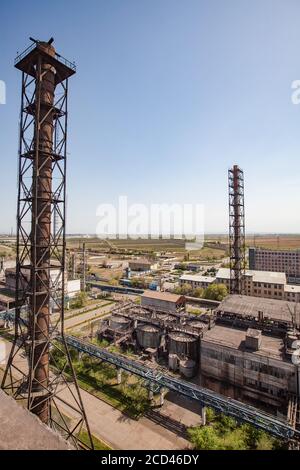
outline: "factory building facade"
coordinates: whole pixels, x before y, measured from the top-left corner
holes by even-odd
[[[279,272],[283,272],[287,275],[288,282],[300,282],[300,250],[274,250],[259,248],[249,248],[249,268],[252,270],[266,271]]]
[[[286,274],[282,272],[258,271],[246,270],[244,278],[245,294],[250,296],[274,299],[296,302],[300,300],[300,286],[287,283]],[[215,277],[207,277],[195,275],[183,275],[180,279],[180,285],[189,284],[194,288],[200,287],[205,288],[210,284],[214,283],[223,284],[227,287],[228,291],[230,287],[230,269],[226,268],[220,268]]]
[[[228,295],[215,310],[215,323],[212,328],[204,331],[200,343],[200,381],[202,385],[226,396],[241,400],[268,409],[273,413],[285,416],[290,403],[300,397],[300,367],[294,363],[292,358],[297,348],[297,342],[300,338],[300,308],[294,309],[295,304],[286,301],[254,297],[243,295]],[[290,315],[294,310],[294,318]]]
[[[263,407],[279,409],[287,403],[290,396],[297,396],[299,373],[292,361],[283,355],[284,343],[282,338],[272,337],[264,335],[258,330],[243,331],[225,326],[216,325],[213,329],[205,332],[201,342],[201,362],[200,366],[201,376],[201,384],[215,391],[236,399],[254,403],[260,403]],[[256,346],[252,347],[255,342]]]

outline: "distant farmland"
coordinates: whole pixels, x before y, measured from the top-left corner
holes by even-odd
[[[279,234],[281,235],[273,234],[256,234],[254,235],[248,235],[246,238],[246,245],[253,247],[259,247],[271,249],[277,249],[281,250],[284,249],[288,250],[295,249],[300,249],[300,234]],[[206,237],[210,242],[217,241],[223,244],[228,244],[228,235],[209,235]]]

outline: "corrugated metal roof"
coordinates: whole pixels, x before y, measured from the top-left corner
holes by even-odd
[[[290,311],[294,312],[295,307],[295,303],[279,300],[256,297],[241,295],[228,295],[220,304],[216,312],[225,312],[235,314],[239,314],[244,316],[248,315],[258,317],[258,312],[263,312],[264,316],[276,320],[292,321]],[[298,306],[298,312],[300,309]]]

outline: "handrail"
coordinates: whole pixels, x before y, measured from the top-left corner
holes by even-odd
[[[31,52],[31,51],[39,46],[39,43],[34,43],[29,46],[21,53],[16,57],[14,61],[14,65],[15,65],[21,61],[25,56]],[[59,54],[55,52],[55,58],[61,63],[73,70],[76,71],[76,65],[74,61],[72,62],[67,59]]]

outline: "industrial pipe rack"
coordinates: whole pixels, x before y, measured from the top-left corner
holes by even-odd
[[[238,421],[250,424],[275,436],[286,439],[300,439],[300,431],[296,430],[286,422],[277,418],[254,407],[221,395],[203,387],[175,378],[159,370],[150,368],[116,353],[111,353],[104,349],[70,335],[66,335],[65,339],[68,345],[79,351],[109,363],[128,372],[136,375],[144,379],[147,383],[154,384],[160,389],[166,388],[196,401],[203,407],[210,407],[217,411],[233,417]]]

